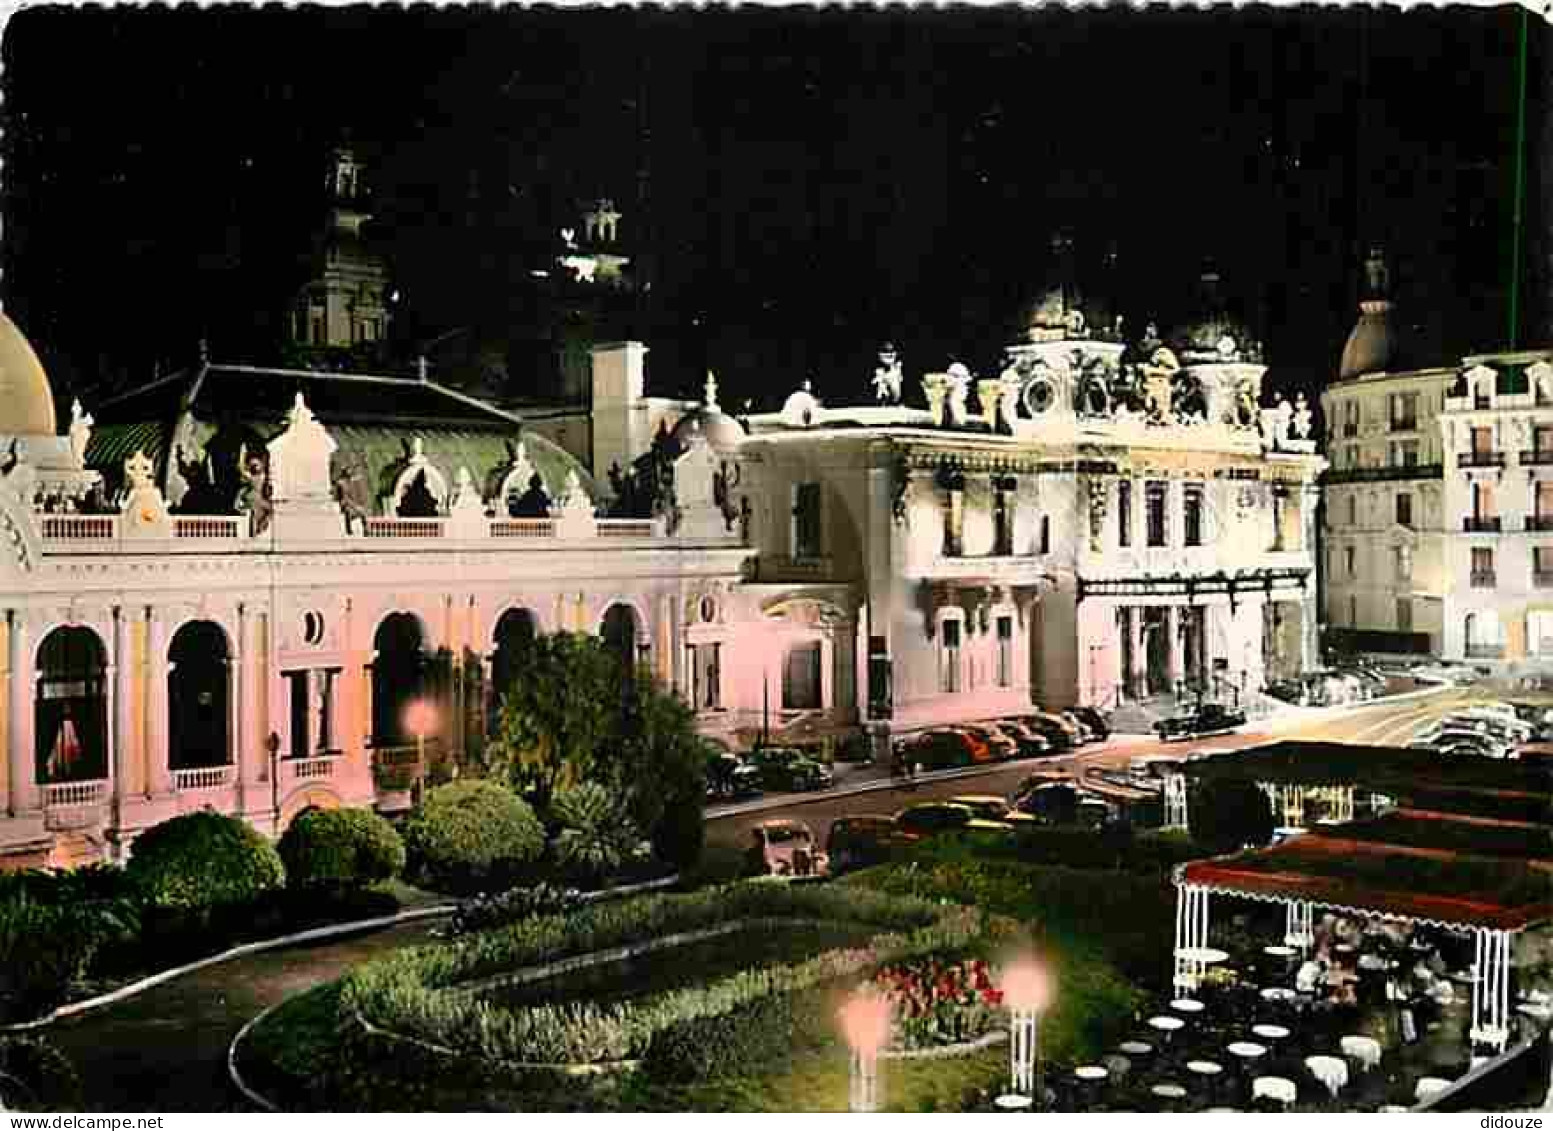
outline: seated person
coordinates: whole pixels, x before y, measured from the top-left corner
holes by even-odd
[[[1319,986],[1325,983],[1327,976],[1327,965],[1318,958],[1307,959],[1300,967],[1295,977],[1295,989],[1301,993],[1315,993]]]

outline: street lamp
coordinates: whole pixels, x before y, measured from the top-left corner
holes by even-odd
[[[855,990],[839,1013],[842,1031],[851,1051],[849,1110],[853,1112],[868,1113],[879,1111],[878,1055],[890,1037],[890,1003],[886,997],[864,985]]]
[[[1010,1010],[1011,1093],[997,1098],[997,1106],[1008,1109],[1021,1109],[1030,1106],[1034,1097],[1038,1099],[1041,1090],[1038,1033],[1039,1014],[1049,1006],[1052,993],[1051,981],[1047,971],[1031,957],[1024,956],[1014,960],[1003,970],[1000,981],[1005,1003]]]
[[[405,720],[406,726],[416,737],[417,751],[416,794],[418,799],[424,791],[424,779],[426,771],[425,758],[425,740],[427,733],[433,730],[437,724],[436,710],[427,699],[417,699],[411,703],[406,712]]]
[[[282,743],[280,736],[275,731],[271,731],[264,742],[269,755],[269,765],[272,794],[273,826],[278,834],[279,828],[280,807],[278,777],[278,753]]]

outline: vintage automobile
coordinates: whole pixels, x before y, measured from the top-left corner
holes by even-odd
[[[978,816],[974,810],[964,805],[947,802],[925,802],[905,808],[895,815],[896,826],[903,840],[909,843],[947,832],[978,831],[1007,833],[1014,827],[1006,821],[988,820]]]
[[[827,838],[826,853],[832,874],[888,862],[893,851],[905,842],[896,826],[894,818],[887,815],[860,815],[838,818],[832,822]]]
[[[833,782],[833,776],[829,768],[811,758],[799,748],[771,746],[758,749],[751,754],[751,761],[758,772],[762,788],[774,791],[810,791],[828,788]]]
[[[773,819],[758,823],[751,830],[751,838],[745,854],[745,874],[752,876],[773,876],[790,879],[822,876],[828,873],[828,860],[826,854],[818,849],[813,835],[806,823],[790,819]]]
[[[1016,720],[999,720],[998,729],[1016,742],[1021,757],[1041,757],[1051,753],[1052,745],[1046,738],[1024,723]]]
[[[1065,752],[1074,748],[1079,744],[1080,735],[1075,725],[1057,715],[1044,712],[1021,716],[1019,720],[1047,740],[1053,753]]]
[[[1159,721],[1155,726],[1155,731],[1161,741],[1211,734],[1227,733],[1245,724],[1246,716],[1242,710],[1217,703],[1203,703],[1193,709]]]
[[[977,819],[1005,824],[1016,829],[1042,824],[1037,818],[1014,809],[1004,797],[988,794],[967,794],[950,797],[949,802],[970,809]]]
[[[1020,749],[1017,740],[1003,731],[1000,727],[993,725],[977,725],[964,728],[966,732],[986,746],[993,761],[1008,761],[1020,757]]]
[[[1096,708],[1089,706],[1077,706],[1067,712],[1090,731],[1094,736],[1096,741],[1104,741],[1110,738],[1111,732],[1110,722],[1106,715]]]
[[[713,801],[728,801],[756,796],[762,792],[760,768],[745,762],[732,752],[713,748],[709,750],[706,768],[706,797]]]

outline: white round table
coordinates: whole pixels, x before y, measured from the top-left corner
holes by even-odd
[[[1183,1099],[1186,1095],[1186,1090],[1177,1084],[1155,1084],[1151,1089],[1151,1093],[1157,1097],[1168,1099]]]
[[[1287,1105],[1293,1104],[1297,1098],[1297,1090],[1294,1082],[1282,1077],[1267,1076],[1256,1078],[1252,1084],[1252,1098],[1268,1098]]]
[[[1104,1067],[1096,1065],[1084,1065],[1074,1069],[1075,1078],[1088,1082],[1096,1082],[1106,1079],[1110,1072]]]
[[[1197,1075],[1205,1077],[1211,1077],[1219,1075],[1223,1071],[1223,1067],[1216,1062],[1205,1060],[1193,1060],[1186,1064],[1187,1070]]]
[[[1252,1042],[1241,1041],[1232,1043],[1227,1046],[1227,1052],[1247,1062],[1251,1061],[1266,1055],[1268,1049],[1263,1045]]]
[[[1451,1081],[1442,1078],[1432,1077],[1423,1077],[1417,1083],[1415,1089],[1415,1098],[1419,1100],[1425,1100],[1445,1090],[1450,1087]]]
[[[1379,955],[1371,954],[1364,954],[1358,960],[1358,969],[1368,972],[1382,971],[1388,968],[1388,961]]]
[[[1014,1111],[1027,1109],[1033,1105],[1032,1097],[1018,1094],[1005,1094],[997,1097],[994,1102],[997,1107],[1003,1110]]]
[[[1264,1000],[1278,1002],[1294,1002],[1297,998],[1295,991],[1286,987],[1268,987],[1261,990],[1261,996]]]
[[[1253,1035],[1269,1041],[1279,1041],[1289,1038],[1290,1030],[1283,1025],[1264,1023],[1253,1025],[1251,1031]]]
[[[1553,1006],[1531,1002],[1521,1002],[1515,1007],[1517,1012],[1537,1020],[1545,1021],[1553,1019]]]
[[[1157,1016],[1150,1018],[1147,1023],[1150,1027],[1168,1036],[1184,1027],[1185,1022],[1180,1017],[1166,1016]]]
[[[1351,1057],[1358,1062],[1362,1070],[1367,1071],[1377,1066],[1380,1062],[1382,1055],[1381,1045],[1376,1039],[1362,1035],[1348,1035],[1341,1038],[1340,1047],[1344,1056]]]
[[[1209,947],[1189,947],[1176,950],[1176,956],[1185,960],[1200,963],[1206,965],[1212,965],[1222,963],[1228,960],[1229,956],[1227,952],[1220,949]]]
[[[1118,1051],[1129,1056],[1145,1056],[1153,1053],[1153,1046],[1146,1042],[1131,1040],[1120,1043]]]
[[[1347,1062],[1335,1056],[1323,1055],[1315,1055],[1306,1058],[1305,1065],[1314,1077],[1327,1088],[1333,1097],[1347,1084],[1349,1076]]]
[[[1296,948],[1291,945],[1269,945],[1263,947],[1263,953],[1274,957],[1287,959],[1292,958],[1298,953]]]
[[[1191,1016],[1201,1013],[1205,1008],[1202,1002],[1187,997],[1170,1001],[1170,1007],[1173,1011]]]

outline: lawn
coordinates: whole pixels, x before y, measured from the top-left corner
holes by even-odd
[[[824,1022],[807,1024],[790,1063],[772,1065],[763,1060],[746,1074],[725,1074],[696,1083],[666,1083],[641,1072],[583,1077],[489,1071],[468,1059],[415,1069],[415,1058],[360,1044],[341,1020],[338,983],[294,998],[255,1029],[241,1057],[242,1069],[291,1109],[507,1111],[845,1111],[848,1077],[846,1049]],[[1053,1065],[1085,1061],[1108,1049],[1132,1023],[1144,997],[1137,984],[1163,982],[1174,909],[1169,881],[1157,872],[1141,876],[1119,871],[1079,870],[975,856],[973,846],[945,844],[921,850],[909,861],[860,872],[831,887],[965,903],[1021,921],[1056,978],[1057,997],[1042,1026],[1042,1050]],[[887,1109],[900,1112],[980,1109],[1006,1082],[1008,1046],[998,1045],[966,1056],[940,1060],[886,1061],[882,1069]],[[708,978],[726,967],[729,949],[743,966],[810,955],[821,937],[800,932],[780,932],[756,951],[742,944],[726,948],[716,967],[691,961],[681,965]],[[677,983],[684,977],[666,961],[660,973]],[[604,968],[606,980],[624,974]]]

